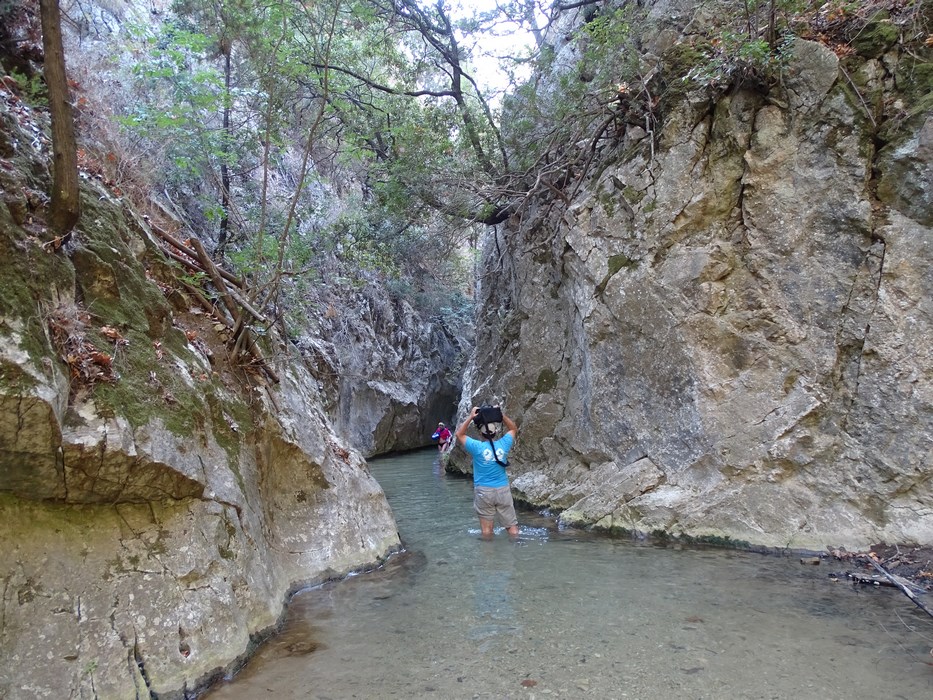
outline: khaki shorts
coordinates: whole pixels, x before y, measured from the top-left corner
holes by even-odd
[[[493,520],[498,516],[501,525],[507,528],[517,525],[517,518],[510,487],[485,487],[479,486],[474,488],[474,509],[480,519]]]

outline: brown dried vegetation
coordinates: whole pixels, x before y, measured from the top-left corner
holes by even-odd
[[[109,352],[101,350],[88,336],[94,333],[91,326],[91,315],[85,310],[74,304],[62,304],[49,311],[47,318],[47,325],[51,342],[63,362],[68,366],[70,374],[70,388],[69,403],[73,402],[76,396],[84,394],[98,383],[117,381],[118,376],[114,369],[114,358],[119,349],[129,343],[117,329],[111,326],[102,326],[97,332],[104,339],[108,340],[113,344]]]

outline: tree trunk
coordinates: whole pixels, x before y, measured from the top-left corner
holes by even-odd
[[[224,59],[225,86],[223,116],[223,146],[220,165],[221,185],[221,215],[220,228],[218,236],[217,256],[222,258],[228,241],[229,229],[230,179],[227,161],[233,142],[233,137],[230,124],[231,98],[231,63],[232,43],[225,37],[222,41],[222,48]]]
[[[60,12],[58,0],[40,0],[40,8],[45,58],[44,63],[44,73],[48,91],[52,133],[53,171],[53,183],[49,219],[49,226],[58,237],[65,237],[80,219],[80,201],[75,134],[72,110],[69,98],[62,38]]]

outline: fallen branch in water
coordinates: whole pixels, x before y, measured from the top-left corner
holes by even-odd
[[[916,595],[909,585],[901,578],[890,573],[876,560],[874,556],[868,556],[875,569],[885,576],[892,584],[902,592],[918,607],[933,618],[933,611],[918,599]]]

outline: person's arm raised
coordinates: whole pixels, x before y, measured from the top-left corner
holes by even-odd
[[[455,435],[458,442],[461,446],[464,446],[466,441],[466,435],[469,425],[478,412],[478,407],[473,406],[470,413],[460,426],[456,429]]]
[[[507,432],[512,434],[513,440],[517,437],[517,432],[518,428],[516,423],[509,417],[503,413],[503,422],[506,428]]]

